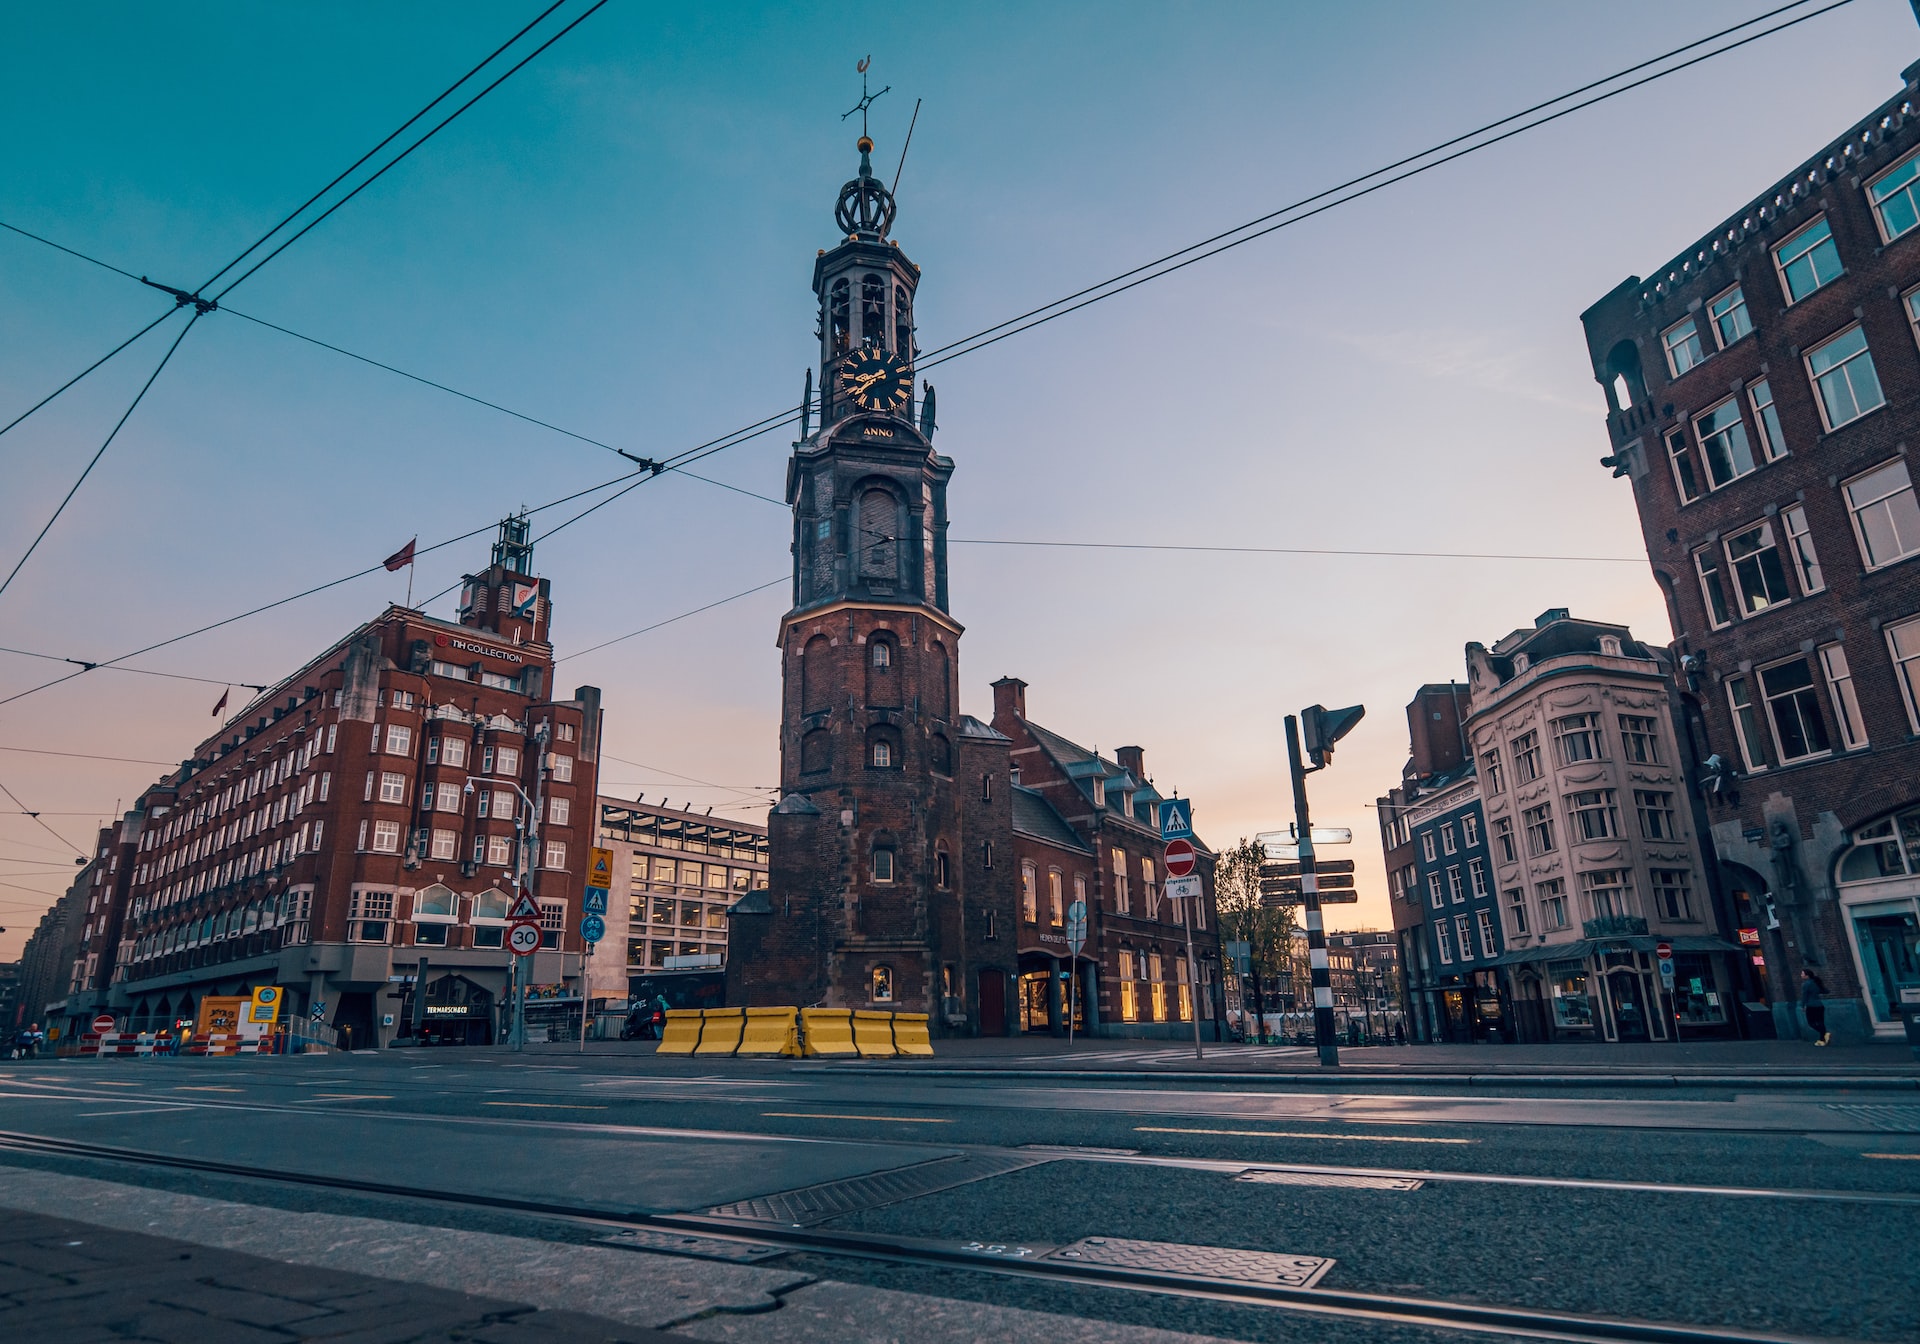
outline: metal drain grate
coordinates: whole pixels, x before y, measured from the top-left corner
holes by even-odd
[[[1312,1288],[1336,1262],[1327,1258],[1116,1238],[1086,1238],[1048,1254],[1047,1259],[1178,1276],[1298,1288]]]
[[[1315,1187],[1410,1191],[1421,1189],[1424,1183],[1421,1179],[1409,1178],[1266,1170],[1252,1170],[1235,1175],[1234,1180],[1254,1183]]]
[[[737,1242],[726,1239],[644,1229],[634,1229],[595,1238],[595,1242],[619,1248],[662,1253],[738,1263],[753,1263],[787,1253],[786,1248],[760,1243]]]
[[[1824,1109],[1848,1116],[1881,1131],[1899,1133],[1920,1133],[1920,1106],[1895,1104],[1853,1103],[1824,1103]]]
[[[707,1210],[710,1216],[791,1226],[809,1226],[848,1214],[917,1198],[1050,1161],[1050,1157],[967,1153],[900,1168],[740,1201]]]

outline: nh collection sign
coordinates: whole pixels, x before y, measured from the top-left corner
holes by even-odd
[[[527,660],[519,653],[444,634],[435,635],[435,644],[439,647],[496,658],[509,663],[523,663]]]

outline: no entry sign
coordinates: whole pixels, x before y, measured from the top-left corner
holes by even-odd
[[[1165,868],[1169,875],[1176,877],[1188,876],[1194,869],[1196,857],[1195,850],[1191,842],[1184,839],[1173,839],[1166,843],[1164,855]]]

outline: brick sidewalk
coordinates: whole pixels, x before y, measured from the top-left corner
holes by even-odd
[[[481,1344],[657,1344],[686,1338],[565,1311],[553,1311],[436,1288],[305,1266],[14,1210],[0,1225],[0,1338],[37,1344],[149,1341],[159,1344],[269,1344],[297,1340],[323,1340],[335,1344],[425,1344],[444,1340]]]

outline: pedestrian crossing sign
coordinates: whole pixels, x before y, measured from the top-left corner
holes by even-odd
[[[589,887],[585,893],[583,907],[585,913],[603,915],[607,912],[608,904],[608,892],[605,888]]]
[[[1159,811],[1161,836],[1163,840],[1177,838],[1190,840],[1193,836],[1191,821],[1191,800],[1174,798],[1161,801]]]

